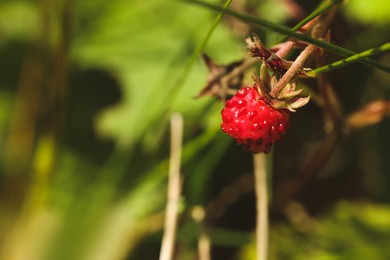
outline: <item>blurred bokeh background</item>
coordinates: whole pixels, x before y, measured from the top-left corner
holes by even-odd
[[[206,83],[208,69],[196,53],[218,14],[183,1],[141,0],[84,1],[68,0],[0,0],[0,260],[70,260],[158,259],[164,217],[169,155],[169,117],[174,112],[182,113],[184,120],[184,134],[182,163],[183,191],[177,241],[176,259],[197,259],[197,242],[203,225],[194,218],[194,212],[205,211],[210,215],[207,225],[212,244],[212,259],[254,259],[255,199],[252,184],[252,155],[244,151],[219,130],[221,103],[210,97],[194,98]],[[385,120],[340,139],[323,167],[316,169],[316,176],[296,193],[287,206],[271,200],[270,225],[270,259],[390,259],[390,120]],[[318,106],[313,102],[292,116],[291,127],[284,141],[276,146],[268,157],[272,179],[272,197],[283,196],[285,186],[295,182],[306,163],[320,147],[325,136],[323,115]],[[349,0],[339,8],[330,29],[333,42],[357,53],[390,41],[390,1]],[[346,114],[350,114],[371,101],[390,98],[390,76],[384,72],[356,63],[327,74]],[[243,39],[251,32],[259,33],[266,46],[271,46],[280,35],[275,32],[241,22],[226,15],[213,32],[203,51],[221,65],[240,60],[247,55]],[[231,9],[291,27],[311,12],[319,2],[306,0],[232,0]],[[383,63],[390,65],[390,55],[386,53],[372,57]],[[315,88],[315,82],[310,80],[300,83]],[[341,57],[329,54],[327,58],[330,62]],[[222,1],[211,1],[222,6]]]

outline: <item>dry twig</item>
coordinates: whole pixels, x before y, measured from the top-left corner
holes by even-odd
[[[177,224],[178,212],[178,206],[180,198],[181,187],[180,172],[180,166],[182,147],[183,123],[182,114],[176,113],[171,116],[171,149],[169,169],[168,190],[168,199],[164,227],[165,227],[160,254],[160,260],[170,260],[173,258],[173,254]]]
[[[259,154],[255,154],[253,158],[254,160],[255,189],[256,195],[256,206],[257,210],[256,229],[256,240],[257,256],[257,260],[264,260],[268,259],[268,204],[267,183],[265,163],[265,154],[261,153]]]

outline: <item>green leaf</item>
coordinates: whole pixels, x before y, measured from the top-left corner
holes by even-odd
[[[373,1],[361,0],[354,0],[352,1],[346,1],[346,4],[344,10],[347,16],[356,21],[361,23],[368,24],[385,25],[390,22],[390,2],[387,0],[377,0]]]
[[[239,42],[231,39],[231,32],[221,26],[214,29],[220,18],[216,20],[214,15],[204,11],[184,6],[176,2],[162,2],[158,0],[150,0],[145,6],[138,1],[129,2],[124,1],[110,7],[104,17],[96,20],[97,25],[91,26],[94,30],[85,35],[80,35],[75,41],[72,56],[75,62],[83,67],[100,66],[114,71],[121,84],[124,96],[121,103],[102,112],[96,122],[99,133],[103,136],[113,138],[118,141],[118,145],[122,147],[129,147],[140,143],[145,146],[145,135],[156,135],[155,129],[163,128],[169,112],[174,110],[183,112],[185,117],[192,116],[200,111],[207,104],[207,100],[194,100],[193,98],[205,81],[205,67],[197,59],[197,53],[204,48],[206,52],[212,53],[227,61],[241,57],[243,52],[239,47]],[[197,48],[198,42],[205,42]],[[215,36],[210,38],[212,30]],[[209,41],[203,40],[210,37]]]

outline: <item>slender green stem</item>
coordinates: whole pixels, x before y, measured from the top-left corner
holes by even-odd
[[[169,104],[163,108],[162,114],[168,115],[171,109],[171,105],[177,97],[180,87],[182,87],[187,79],[195,62],[199,57],[202,52],[206,46],[214,31],[217,26],[222,18],[224,14],[224,10],[228,8],[232,1],[233,0],[226,0],[222,8],[221,6],[220,13],[216,17],[214,21],[208,30],[207,33],[203,39],[203,41],[199,44],[195,50],[192,55],[185,64],[183,69],[179,73],[177,78],[172,82],[174,83],[166,88],[166,93],[170,93],[164,98],[164,104]],[[161,121],[161,118],[157,119]]]
[[[322,1],[314,11],[305,18],[295,25],[291,30],[296,31],[297,31],[303,26],[314,19],[318,16],[324,13],[333,7],[343,1],[341,0],[332,0],[328,1]],[[286,41],[289,37],[290,36],[284,35],[276,42],[279,43]]]
[[[307,74],[311,76],[315,76],[321,73],[328,72],[342,67],[352,63],[357,62],[363,58],[384,52],[390,50],[390,42],[388,42],[378,47],[367,50],[349,57],[332,63],[318,68],[307,73]]]
[[[191,70],[192,66],[206,46],[214,31],[217,26],[222,18],[225,12],[230,5],[232,1],[233,0],[226,0],[224,5],[223,6],[223,7],[218,6],[220,12],[217,16],[212,24],[203,40],[200,45],[199,44],[190,59],[187,63],[182,73],[179,77],[175,85],[176,86],[181,86],[184,82],[188,75]]]
[[[212,34],[222,18],[225,12],[230,5],[232,1],[233,0],[226,0],[225,3],[221,9],[221,11],[219,15],[216,18],[205,37],[201,44],[199,45],[194,54],[193,59],[196,59],[200,54],[206,46]]]
[[[167,91],[167,92],[171,93],[167,97],[165,101],[166,104],[171,104],[176,97],[178,93],[179,88],[184,84],[190,72],[193,65],[200,55],[206,46],[213,33],[223,16],[225,11],[231,4],[232,0],[226,0],[224,5],[219,9],[220,13],[217,16],[207,32],[202,42],[197,47],[194,52],[190,58],[186,63],[183,69],[173,84]],[[170,105],[166,109],[170,110]]]
[[[344,57],[355,55],[356,53],[344,48],[310,37],[304,34],[298,33],[289,28],[255,17],[233,11],[234,10],[227,9],[225,10],[218,6],[213,4],[207,3],[197,0],[180,0],[188,3],[192,3],[219,12],[223,12],[229,15],[237,18],[243,21],[247,22],[270,29],[279,33],[288,35],[296,39],[304,41],[313,44],[322,48],[329,51]],[[359,60],[359,62],[364,64],[390,73],[390,67],[373,60],[366,57]]]

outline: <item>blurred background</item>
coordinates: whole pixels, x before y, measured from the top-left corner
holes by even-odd
[[[169,117],[174,112],[180,112],[184,119],[182,170],[184,179],[176,248],[176,259],[197,259],[197,243],[202,228],[206,225],[212,244],[211,259],[254,259],[255,202],[252,174],[252,156],[220,131],[220,111],[224,104],[210,97],[194,98],[206,84],[208,69],[197,53],[217,15],[209,10],[185,2],[154,0],[75,1],[71,0],[0,0],[0,260],[69,260],[158,259],[164,218],[169,156]],[[288,203],[272,200],[270,208],[270,259],[390,259],[390,120],[385,120],[339,140],[324,165],[315,170],[315,177],[300,187]],[[321,147],[325,135],[322,111],[314,101],[292,116],[290,129],[284,141],[276,145],[268,158],[272,185],[271,198],[281,198],[290,183],[296,183],[304,166]],[[330,29],[333,43],[357,53],[390,41],[390,1],[382,1],[349,0],[338,9]],[[332,84],[346,114],[352,113],[371,101],[390,98],[390,75],[357,62],[341,69],[326,74]],[[281,34],[241,22],[226,15],[213,32],[204,50],[217,64],[226,64],[246,58],[244,39],[251,32],[258,33],[266,46],[271,46]],[[233,0],[229,8],[266,20],[291,27],[314,10],[320,1],[298,0]],[[386,53],[372,57],[385,64],[390,65],[390,55]],[[206,212],[208,223],[200,223],[195,212]],[[316,89],[314,80],[299,83]],[[329,62],[341,58],[328,54]],[[220,6],[224,2],[212,1]]]

